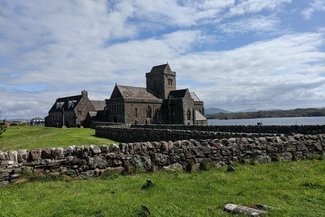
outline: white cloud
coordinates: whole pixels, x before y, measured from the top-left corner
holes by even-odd
[[[254,104],[258,107],[263,108],[292,106],[292,104],[297,103],[301,101],[308,102],[313,99],[312,104],[320,106],[324,104],[319,100],[325,97],[325,94],[316,94],[316,88],[325,92],[325,52],[320,49],[324,42],[324,35],[320,33],[302,33],[300,34],[289,34],[275,39],[257,42],[243,47],[228,51],[220,52],[203,52],[186,55],[178,58],[174,64],[178,72],[184,72],[177,75],[182,79],[186,79],[198,81],[198,91],[203,99],[210,105],[229,108],[243,107]]]
[[[209,45],[217,44],[215,40],[221,36],[214,34],[218,28],[234,37],[243,33],[261,33],[277,31],[280,27],[282,22],[277,14],[277,10],[292,1],[287,0],[243,1],[228,0],[224,1],[201,0],[197,1],[184,0],[140,1],[109,1],[104,0],[82,1],[65,0],[51,1],[36,0],[32,1],[14,0],[0,2],[0,99],[6,99],[0,102],[0,111],[5,112],[6,117],[29,117],[37,115],[45,115],[56,98],[69,95],[79,94],[82,89],[87,89],[91,98],[96,99],[108,98],[115,82],[128,85],[145,86],[144,74],[154,65],[169,62],[173,70],[177,71],[179,88],[188,86],[210,105],[227,108],[276,107],[295,105],[305,102],[320,105],[324,98],[325,88],[323,84],[325,71],[324,52],[320,49],[324,40],[324,32],[308,33],[292,33],[276,38],[247,43],[237,48],[226,51],[218,51]],[[217,45],[223,44],[222,40]]]
[[[219,28],[222,32],[230,34],[238,33],[255,32],[260,33],[262,32],[277,31],[276,28],[279,25],[280,21],[279,19],[271,16],[269,17],[257,16],[253,16],[255,17],[250,17],[242,19],[241,20],[227,23],[222,23],[224,24],[219,25]]]
[[[302,12],[302,14],[306,20],[307,20],[311,19],[314,13],[318,11],[325,11],[325,1],[323,0],[313,0],[309,5],[309,6],[305,8]]]
[[[235,7],[230,8],[229,13],[228,15],[232,16],[236,16],[240,15],[256,13],[265,10],[274,10],[279,8],[285,4],[290,3],[291,3],[291,0],[262,0],[264,1],[258,0],[239,0]]]

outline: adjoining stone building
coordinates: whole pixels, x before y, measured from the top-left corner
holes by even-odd
[[[110,98],[106,100],[106,121],[118,123],[137,124],[174,124],[197,125],[207,125],[207,121],[204,116],[204,103],[199,99],[195,93],[192,93],[187,89],[176,90],[176,72],[172,71],[168,64],[162,64],[164,65],[153,66],[150,72],[146,73],[146,87],[136,87],[119,85],[115,85]]]
[[[87,91],[83,90],[81,93],[81,95],[71,96],[60,98],[57,99],[49,111],[47,117],[45,117],[45,126],[50,127],[64,127],[62,126],[71,127],[78,127],[82,126],[86,127],[90,125],[90,121],[86,119],[89,114],[97,116],[97,112],[104,110],[105,105],[105,101],[93,101],[89,100]]]
[[[82,91],[80,95],[58,98],[49,111],[48,115],[45,119],[45,126],[50,127],[77,127],[81,126],[88,127],[98,122],[124,123],[129,124],[171,124],[194,125],[207,125],[207,120],[204,116],[204,103],[199,99],[195,93],[191,92],[187,89],[176,90],[176,72],[172,71],[168,64],[165,64],[152,67],[151,71],[146,74],[146,87],[135,87],[131,86],[115,85],[110,98],[103,101],[89,100],[87,91]]]

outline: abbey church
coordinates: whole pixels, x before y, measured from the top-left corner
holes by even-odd
[[[163,65],[153,66],[150,72],[146,73],[146,87],[138,87],[115,85],[115,86],[110,98],[106,100],[106,116],[108,122],[112,122],[134,124],[174,124],[197,125],[206,125],[208,120],[203,116],[204,112],[204,105],[194,92],[191,92],[187,89],[176,90],[176,72],[172,71],[168,63]]]
[[[110,98],[103,101],[97,101],[89,100],[87,91],[82,91],[81,95],[58,98],[50,110],[48,115],[45,119],[45,125],[52,127],[73,127],[82,126],[87,127],[96,122],[136,124],[171,124],[194,125],[207,125],[207,120],[204,116],[204,105],[194,92],[191,92],[187,89],[176,90],[176,72],[172,71],[168,64],[164,64],[152,67],[151,71],[146,74],[146,87],[135,87],[131,86],[115,85]]]

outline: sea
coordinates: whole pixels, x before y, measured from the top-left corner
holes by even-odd
[[[325,125],[325,116],[320,116],[322,117],[297,117],[277,118],[268,118],[248,119],[229,119],[225,120],[215,119],[209,119],[208,121],[209,125],[255,125],[259,124],[264,125]]]

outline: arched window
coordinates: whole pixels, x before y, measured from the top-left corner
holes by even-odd
[[[138,110],[139,109],[135,108],[135,117],[139,116],[138,115]]]
[[[148,106],[147,111],[147,118],[151,118],[152,116],[152,110],[150,106]]]
[[[159,109],[155,109],[155,112],[154,117],[157,123],[159,122]]]
[[[191,120],[191,113],[190,109],[188,109],[187,114],[187,120]]]

